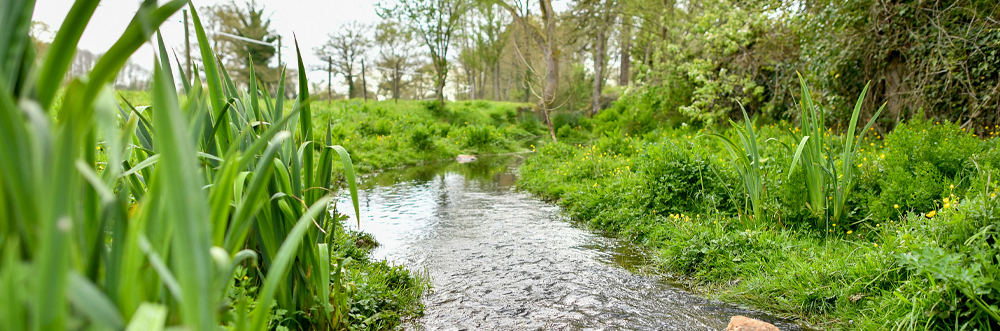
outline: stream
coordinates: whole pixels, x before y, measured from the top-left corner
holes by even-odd
[[[433,289],[424,298],[425,314],[409,328],[419,330],[576,330],[580,329],[679,330],[723,330],[732,315],[750,316],[773,323],[782,330],[803,330],[796,325],[774,317],[702,298],[670,282],[666,277],[631,272],[645,263],[643,254],[621,241],[593,233],[561,216],[559,207],[514,189],[516,167],[522,157],[486,157],[469,164],[446,162],[387,171],[364,179],[359,194],[361,209],[361,230],[373,234],[381,246],[374,251],[375,258],[388,260],[428,274]],[[338,206],[350,206],[349,197],[341,196]]]

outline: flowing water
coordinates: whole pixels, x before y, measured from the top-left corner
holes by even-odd
[[[800,330],[797,326],[768,316],[701,298],[671,283],[661,276],[639,274],[628,271],[643,264],[643,255],[625,243],[590,232],[561,217],[558,207],[513,189],[519,157],[494,157],[468,164],[446,163],[388,171],[366,179],[360,194],[361,229],[374,235],[381,245],[373,254],[428,274],[433,289],[425,298],[425,316],[417,320],[412,328],[431,330],[523,330],[552,329],[723,330],[733,314],[751,316],[774,323],[783,330]],[[343,197],[338,205],[349,206],[349,200]]]

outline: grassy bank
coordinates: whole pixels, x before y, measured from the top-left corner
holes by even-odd
[[[970,135],[955,124],[926,121],[908,122],[884,136],[872,130],[864,136],[849,166],[855,179],[844,200],[844,215],[839,219],[832,219],[833,202],[817,214],[810,203],[805,170],[801,165],[788,175],[802,129],[786,123],[759,123],[754,127],[759,149],[759,202],[751,200],[739,164],[716,133],[740,144],[737,129],[698,129],[662,121],[621,109],[612,109],[594,119],[586,119],[570,133],[560,130],[567,138],[576,137],[577,143],[546,144],[520,168],[519,187],[559,202],[569,216],[596,229],[617,234],[651,250],[656,266],[677,275],[705,293],[723,300],[796,317],[822,329],[879,330],[998,330],[997,307],[1000,297],[997,237],[1000,233],[1000,202],[997,180],[1000,175],[1000,140],[994,134],[985,138]],[[840,154],[843,144],[837,143],[826,152],[834,169],[845,169]],[[840,142],[844,128],[822,129],[829,142]],[[828,191],[825,199],[832,202],[836,196]],[[755,218],[753,205],[761,207]]]
[[[434,160],[451,159],[460,154],[494,154],[530,150],[531,143],[545,131],[544,125],[537,120],[530,104],[476,100],[470,101],[448,102],[443,106],[434,101],[369,101],[353,100],[317,101],[313,103],[315,133],[318,139],[328,131],[333,139],[351,151],[359,171],[363,172],[415,164]]]
[[[538,120],[532,104],[481,100],[448,102],[443,107],[434,101],[391,100],[385,101],[352,99],[314,101],[310,103],[313,115],[313,133],[315,141],[326,141],[328,131],[332,141],[337,142],[351,152],[355,168],[363,174],[377,170],[418,164],[430,161],[454,159],[456,155],[465,154],[477,155],[529,151],[536,140],[547,133],[544,123]],[[117,91],[119,98],[137,106],[150,105],[150,95],[144,91]],[[288,100],[283,104],[286,113],[293,109],[293,100]]]

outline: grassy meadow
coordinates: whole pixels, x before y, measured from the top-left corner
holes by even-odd
[[[538,120],[532,104],[480,100],[448,102],[442,107],[435,101],[388,100],[383,101],[345,100],[327,100],[311,102],[313,117],[313,135],[317,141],[325,140],[328,132],[331,138],[350,151],[356,172],[365,173],[396,167],[415,165],[431,161],[450,160],[460,154],[487,155],[530,151],[537,140],[547,133],[544,123]],[[120,98],[136,105],[148,105],[148,93],[141,91],[118,91]],[[285,104],[285,111],[291,111],[291,102]]]
[[[728,126],[695,128],[674,118],[659,118],[645,110],[620,104],[574,126],[559,129],[569,141],[546,144],[520,168],[519,187],[558,202],[572,219],[626,239],[649,250],[655,268],[669,273],[707,295],[733,303],[795,317],[822,329],[869,330],[996,330],[1000,321],[1000,271],[998,238],[1000,234],[1000,128],[991,128],[986,136],[974,136],[954,123],[914,119],[885,134],[863,126],[827,126],[804,115],[801,124],[747,117]],[[803,102],[803,110],[816,107]]]

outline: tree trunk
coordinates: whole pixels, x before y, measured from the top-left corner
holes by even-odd
[[[623,13],[621,32],[620,73],[618,79],[618,85],[623,87],[628,85],[630,82],[630,76],[631,64],[630,53],[632,33],[632,16]]]
[[[436,98],[440,105],[444,105],[444,98],[443,93],[446,83],[447,69],[441,69],[440,66],[437,66],[437,77],[435,83],[436,94]]]
[[[901,55],[897,52],[892,52],[889,57],[887,68],[885,74],[885,83],[886,87],[885,92],[886,107],[889,118],[895,118],[895,125],[899,124],[903,117],[903,111],[904,105],[903,98],[903,94],[906,89],[904,78],[906,69],[906,65]]]
[[[559,54],[558,45],[556,41],[556,16],[552,8],[551,0],[540,0],[540,4],[545,24],[546,39],[547,43],[543,50],[546,62],[546,74],[545,85],[543,95],[543,102],[545,114],[551,137],[555,143],[557,140],[553,126],[548,113],[554,106],[556,92],[558,88],[558,74],[559,64],[558,60]]]
[[[499,61],[498,61],[493,69],[493,75],[494,73],[493,82],[493,100],[498,101],[502,100],[501,86],[501,82],[500,73],[501,73]]]
[[[600,110],[601,106],[602,88],[603,90],[606,46],[607,41],[605,29],[606,29],[605,22],[601,22],[596,35],[596,39],[594,49],[594,78],[591,105],[591,116],[596,115]]]
[[[346,81],[347,79],[348,89],[348,99],[355,98],[357,93],[356,92],[356,88],[354,82],[354,76],[350,74],[346,75],[345,74]]]

